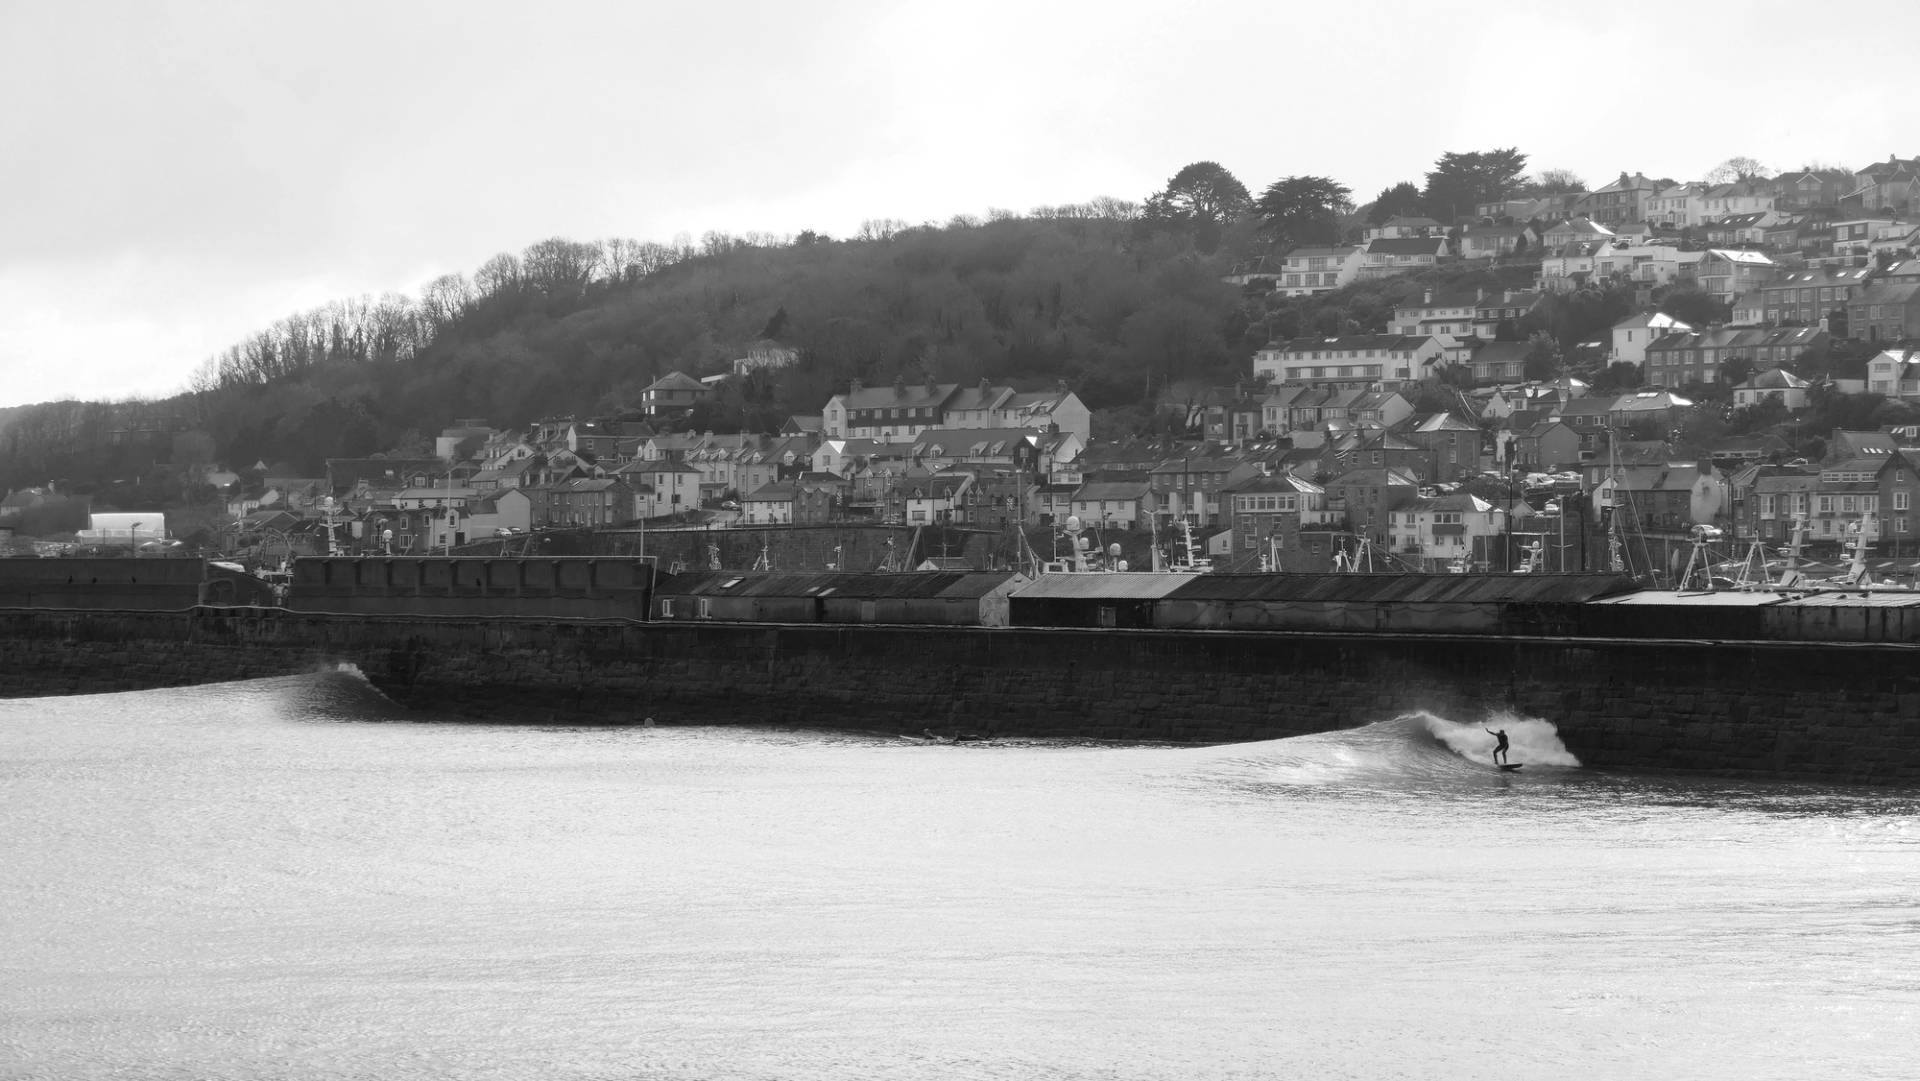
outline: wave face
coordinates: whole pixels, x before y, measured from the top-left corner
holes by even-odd
[[[1492,758],[1497,739],[1489,730],[1506,732],[1509,740],[1508,762],[1524,766],[1528,776],[1579,768],[1579,760],[1563,745],[1553,722],[1504,712],[1492,714],[1482,723],[1460,723],[1422,710],[1361,727],[1212,750],[1237,764],[1243,780],[1291,785],[1365,784],[1372,787],[1421,782],[1436,783],[1465,782],[1515,776],[1496,769]]]

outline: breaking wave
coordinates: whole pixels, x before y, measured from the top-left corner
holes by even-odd
[[[1502,712],[1491,714],[1481,723],[1459,723],[1422,710],[1365,726],[1213,750],[1247,780],[1292,785],[1442,783],[1507,776],[1494,768],[1493,754],[1498,739],[1488,730],[1505,731],[1509,740],[1508,760],[1530,775],[1579,767],[1580,763],[1564,746],[1552,721]]]
[[[282,704],[285,711],[298,719],[318,721],[358,721],[416,719],[372,684],[355,664],[345,662],[320,665],[307,674],[289,679],[285,688],[286,697]]]

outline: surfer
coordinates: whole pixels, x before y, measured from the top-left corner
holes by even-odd
[[[1508,754],[1509,748],[1508,736],[1504,730],[1498,730],[1482,729],[1496,736],[1497,743],[1493,753],[1493,759],[1496,764],[1502,764]]]

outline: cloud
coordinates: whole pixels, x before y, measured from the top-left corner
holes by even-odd
[[[128,0],[86,5],[0,5],[0,140],[15,167],[0,172],[0,405],[60,394],[106,395],[179,386],[206,356],[287,314],[337,298],[416,290],[425,279],[549,237],[668,239],[681,232],[851,233],[867,217],[943,222],[955,214],[1149,194],[1189,161],[1219,160],[1255,192],[1284,175],[1325,174],[1351,186],[1359,199],[1424,172],[1443,151],[1518,146],[1537,167],[1568,167],[1596,184],[1622,170],[1688,178],[1737,153],[1786,169],[1813,158],[1857,166],[1903,148],[1904,101],[1862,81],[1748,103],[1741,71],[1793,72],[1820,56],[1858,51],[1846,28],[1795,20],[1793,33],[1750,30],[1755,14],[1677,8],[1617,29],[1582,12],[1494,0],[1471,11],[1378,0],[1322,6],[984,0],[964,8],[862,0],[786,5],[574,3],[538,6],[499,3],[155,4]],[[1920,27],[1920,13],[1904,7],[1875,15],[1879,38],[1902,41]],[[1701,40],[1738,55],[1721,65],[1697,54]]]

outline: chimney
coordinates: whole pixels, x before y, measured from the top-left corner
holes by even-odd
[[[851,380],[850,389],[850,393],[858,393],[864,389],[864,385],[861,379],[856,378]]]
[[[1431,305],[1433,298],[1433,294],[1430,288],[1424,291],[1423,298],[1423,304]]]

